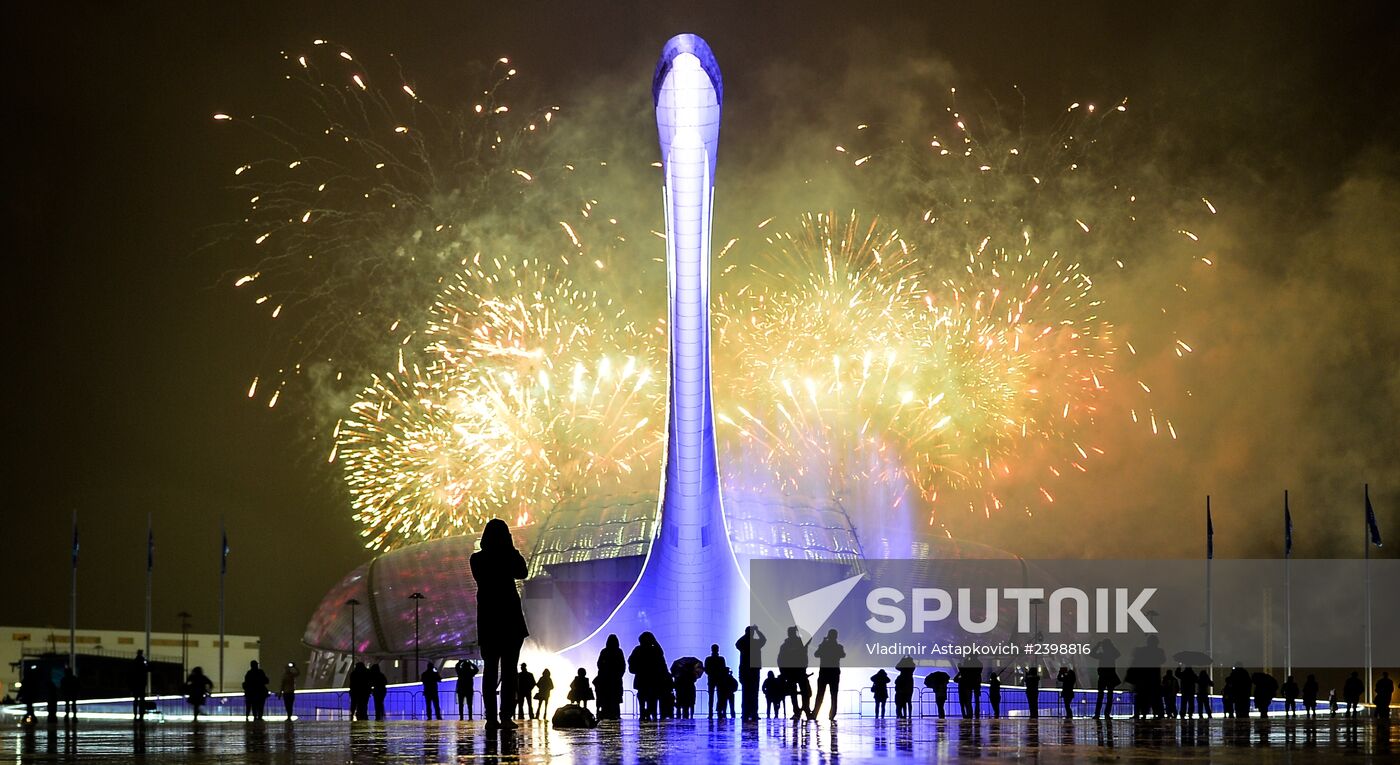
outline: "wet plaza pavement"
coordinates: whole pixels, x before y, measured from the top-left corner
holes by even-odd
[[[1391,760],[1400,747],[1400,730],[1366,720],[1353,723],[1340,718],[1320,718],[1317,723],[1218,719],[1203,723],[1061,720],[940,721],[922,717],[911,722],[853,717],[833,722],[764,722],[749,726],[700,719],[640,725],[632,719],[591,730],[555,730],[538,722],[511,735],[487,737],[480,721],[356,723],[325,721],[247,723],[148,723],[139,735],[131,724],[118,721],[84,721],[75,729],[40,725],[28,733],[7,716],[0,738],[1,757],[20,762],[165,763],[454,763],[484,761],[587,763],[711,762],[778,763],[834,763],[839,761],[981,759],[1054,761],[1105,760],[1133,762],[1180,761],[1244,762],[1265,761],[1309,762]]]

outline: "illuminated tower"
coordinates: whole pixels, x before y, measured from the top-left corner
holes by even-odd
[[[669,657],[706,656],[711,642],[729,646],[743,629],[743,580],[731,547],[721,502],[711,396],[709,311],[711,232],[715,167],[723,92],[720,71],[708,46],[699,36],[678,35],[666,43],[654,76],[653,92],[662,158],[669,290],[669,385],[667,449],[658,528],[638,581],[604,625],[578,646],[598,646],[608,633],[617,633],[624,646],[631,646],[640,632],[648,629],[657,635]]]

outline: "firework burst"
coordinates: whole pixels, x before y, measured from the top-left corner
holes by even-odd
[[[297,108],[281,115],[217,113],[214,120],[248,129],[269,155],[234,168],[235,190],[248,204],[243,219],[229,229],[229,238],[250,243],[252,265],[228,277],[266,314],[284,326],[274,359],[249,388],[249,397],[264,396],[272,405],[290,379],[315,364],[356,373],[398,343],[408,343],[444,280],[452,276],[464,256],[524,237],[497,222],[514,214],[540,214],[539,207],[557,203],[558,181],[573,169],[551,159],[548,135],[558,109],[513,110],[502,101],[516,69],[503,57],[476,74],[476,97],[466,105],[446,109],[425,101],[402,72],[381,76],[341,46],[317,39],[306,54],[283,54],[287,69],[283,82]]]
[[[622,308],[579,286],[559,270],[529,259],[515,264],[476,257],[435,302],[427,330],[429,371],[400,367],[399,376],[378,377],[362,393],[336,437],[352,500],[370,547],[382,548],[402,539],[426,538],[477,528],[490,517],[507,517],[517,524],[531,523],[565,498],[583,496],[595,489],[630,491],[657,486],[662,439],[660,410],[664,389],[658,334],[635,325]]]
[[[320,40],[309,55],[288,55],[289,83],[308,94],[308,116],[217,116],[272,140],[274,156],[235,170],[250,210],[236,230],[260,255],[235,281],[269,315],[292,325],[290,351],[255,378],[247,394],[276,404],[287,381],[310,364],[327,364],[360,390],[336,427],[331,460],[339,460],[367,546],[381,550],[421,539],[476,531],[490,516],[537,523],[564,499],[655,490],[660,480],[665,410],[664,271],[644,227],[635,236],[594,188],[637,199],[655,178],[643,168],[565,158],[557,109],[513,110],[502,103],[502,89],[516,72],[503,58],[482,75],[477,97],[448,110],[425,103],[407,77],[375,77],[347,51]],[[1112,321],[1098,278],[1134,270],[1132,242],[1159,248],[1165,235],[1200,268],[1212,263],[1154,179],[1104,171],[1098,149],[1127,103],[1104,109],[1072,104],[1054,130],[1032,135],[993,124],[977,136],[956,105],[923,141],[881,136],[879,126],[862,125],[836,151],[839,185],[855,199],[872,200],[898,228],[855,216],[807,215],[788,233],[766,228],[721,247],[714,286],[714,391],[726,491],[815,495],[844,505],[912,503],[935,526],[939,508],[964,507],[979,514],[1052,503],[1063,476],[1090,469],[1100,418],[1123,411],[1154,434],[1177,436],[1146,383],[1121,370],[1146,342],[1184,357],[1193,347],[1181,337],[1130,336]],[[1169,291],[1185,292],[1184,279],[1161,281]]]
[[[1057,256],[1035,257],[1027,237],[1017,252],[978,250],[967,253],[966,268],[948,277],[895,233],[852,217],[843,224],[822,215],[806,217],[798,234],[769,238],[776,250],[753,263],[735,300],[723,301],[718,323],[721,358],[735,360],[719,377],[721,433],[765,455],[763,477],[744,464],[750,475],[733,480],[766,481],[782,492],[809,491],[815,469],[818,490],[840,498],[864,481],[897,482],[915,487],[928,504],[950,490],[967,496],[985,513],[1003,506],[996,489],[1038,464],[1055,476],[1066,467],[1082,468],[1090,453],[1075,441],[1096,413],[1096,403],[1111,372],[1112,328],[1096,314],[1089,279]],[[859,455],[888,452],[890,458],[872,461]]]

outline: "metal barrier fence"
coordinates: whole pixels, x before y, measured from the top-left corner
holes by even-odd
[[[329,720],[350,720],[349,693],[344,689],[311,689],[296,692],[291,713],[298,719]],[[390,685],[384,702],[386,720],[424,720],[427,710],[421,684]],[[245,719],[248,715],[243,694],[223,694],[212,696],[201,710],[201,718]],[[837,695],[842,716],[873,717],[875,701],[869,687],[842,689]],[[1024,687],[1004,685],[1000,688],[1000,717],[1025,718],[1029,713],[1029,701]],[[148,716],[185,719],[194,711],[185,698],[178,696],[154,696],[147,699],[156,707]],[[79,712],[130,716],[133,708],[131,698],[81,701]],[[1038,715],[1049,718],[1064,717],[1065,706],[1057,688],[1041,688],[1038,692]],[[920,686],[911,701],[911,715],[924,718],[937,716],[936,692]],[[456,719],[459,714],[455,680],[448,679],[437,688],[443,719]],[[1068,707],[1074,717],[1088,717],[1094,715],[1095,690],[1075,690]],[[1112,692],[1112,711],[1118,717],[1133,713],[1134,692],[1121,690]],[[284,702],[274,694],[266,699],[265,720],[285,720]],[[949,717],[962,717],[958,687],[949,685],[944,713]],[[622,712],[625,717],[637,717],[640,711],[636,691],[624,688]],[[986,685],[981,688],[975,705],[979,716],[990,717],[992,712]],[[472,689],[473,715],[483,716],[482,692]],[[1220,696],[1213,696],[1208,700],[1212,716],[1224,714]],[[567,702],[564,693],[550,699],[550,712]],[[1276,698],[1270,706],[1271,714],[1284,712],[1284,700]],[[895,717],[895,706],[892,692],[887,702],[886,716]],[[707,712],[703,692],[697,700],[697,714]],[[760,696],[760,710],[766,709],[766,700]],[[374,706],[372,699],[368,710],[373,718]],[[1327,713],[1325,700],[1320,711]],[[1251,714],[1258,715],[1251,705]]]

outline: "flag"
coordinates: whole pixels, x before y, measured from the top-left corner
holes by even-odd
[[[1293,544],[1293,526],[1289,509],[1288,498],[1288,493],[1285,489],[1285,498],[1284,519],[1285,557],[1290,557]]]
[[[226,530],[222,531],[221,562],[221,574],[226,574],[227,570],[227,560],[230,550]]]
[[[1382,541],[1374,511],[1369,498],[1369,487],[1367,487],[1365,493],[1365,504],[1367,529],[1370,539],[1370,543],[1378,547],[1382,547]]]
[[[80,548],[79,537],[79,532],[77,520],[75,512],[73,527],[73,535],[71,556],[72,560],[72,566],[76,569],[78,564]]]
[[[1207,541],[1207,560],[1213,559],[1213,538],[1214,534],[1209,497],[1207,497],[1207,527],[1206,531]]]

